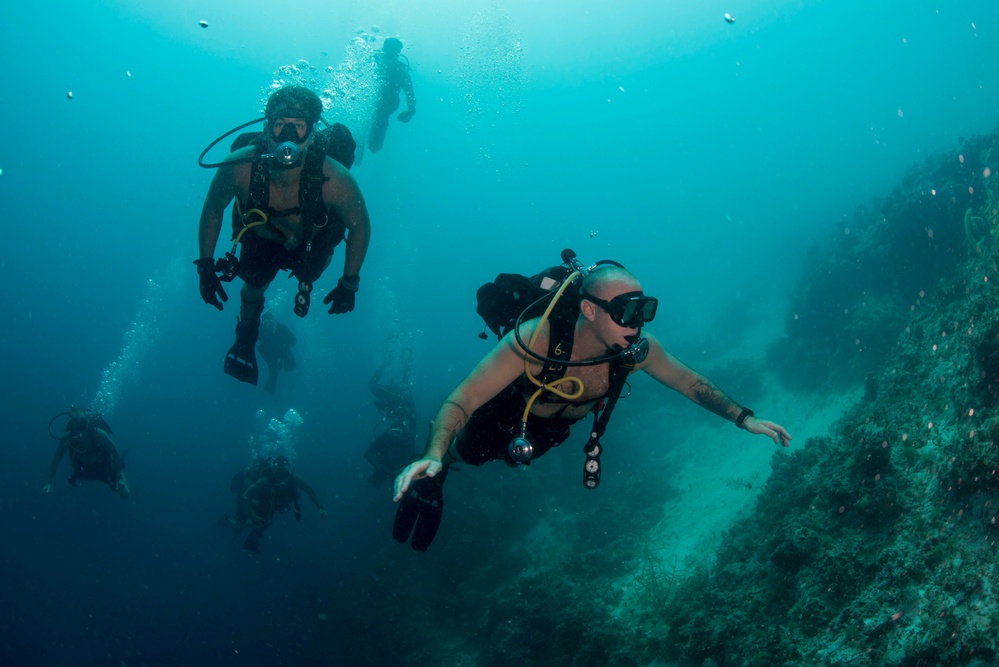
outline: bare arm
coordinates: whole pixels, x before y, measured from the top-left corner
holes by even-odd
[[[692,370],[663,348],[661,344],[652,335],[646,334],[650,344],[649,355],[639,368],[666,386],[682,394],[697,404],[714,413],[734,423],[743,408],[720,390],[706,377]]]
[[[718,388],[707,378],[691,369],[665,350],[656,338],[650,334],[645,334],[650,344],[649,356],[638,367],[663,384],[677,391],[704,408],[734,423],[743,411],[742,407]],[[783,427],[772,422],[758,419],[752,415],[744,419],[742,427],[753,433],[762,434],[772,438],[775,443],[787,446],[791,437]]]
[[[219,167],[215,173],[204,201],[199,224],[198,244],[199,244],[199,258],[213,258],[221,229],[225,210],[238,192],[237,181],[240,176],[249,177],[249,167],[245,162],[237,165]],[[236,151],[226,158],[227,160],[245,157],[255,150],[251,146]]]
[[[410,74],[407,72],[402,80],[401,87],[405,94],[409,119],[416,114],[416,103],[415,92]]]
[[[68,449],[68,438],[62,438],[54,454],[49,468],[48,481],[47,487],[50,487],[61,461]],[[49,489],[45,489],[46,492]]]
[[[467,423],[473,413],[517,379],[525,370],[525,357],[511,331],[497,345],[449,395],[441,407],[432,425],[423,457],[406,468],[398,477],[395,484],[395,501],[400,500],[414,480],[429,476],[433,477],[442,470],[444,456],[457,434]],[[537,322],[533,321],[521,326],[521,338],[529,339]],[[536,345],[539,349],[547,349],[547,335],[541,335]],[[534,372],[539,374],[541,366],[532,362]]]
[[[343,277],[359,276],[367,251],[370,238],[370,221],[364,198],[353,176],[340,164],[327,157],[325,161],[324,172],[330,179],[323,184],[323,194],[324,204],[335,209],[346,226],[347,233]]]

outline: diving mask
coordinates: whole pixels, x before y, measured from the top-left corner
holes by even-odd
[[[654,297],[645,296],[642,292],[638,291],[619,295],[608,301],[596,297],[586,292],[581,293],[582,299],[590,301],[605,310],[613,321],[620,326],[627,328],[639,329],[645,324],[652,321],[656,314],[658,306],[658,300]]]
[[[262,156],[272,160],[281,168],[289,169],[299,166],[302,153],[301,146],[306,143],[312,131],[312,123],[303,118],[280,116],[269,120],[268,125],[271,139],[278,142],[274,152]]]
[[[271,136],[277,143],[287,142],[291,142],[299,145],[305,143],[312,130],[312,124],[303,118],[281,116],[269,120],[269,127]]]

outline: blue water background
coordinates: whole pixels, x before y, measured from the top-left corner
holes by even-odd
[[[3,3],[0,175],[4,245],[0,257],[0,369],[5,465],[0,466],[0,607],[0,663],[26,665],[291,664],[321,643],[329,664],[381,664],[404,657],[414,641],[380,626],[388,608],[411,607],[430,633],[441,632],[452,612],[430,600],[436,588],[460,583],[463,561],[443,547],[418,555],[387,538],[393,510],[387,489],[372,489],[361,454],[378,419],[364,385],[394,332],[414,348],[418,410],[428,421],[443,397],[484,353],[474,289],[501,271],[535,272],[572,246],[586,262],[609,257],[625,263],[663,303],[653,329],[676,354],[696,367],[719,355],[761,320],[780,322],[806,247],[848,224],[852,210],[895,187],[908,166],[973,134],[991,131],[999,118],[999,4],[982,2],[526,2],[438,1],[269,4],[175,2]],[[196,167],[196,155],[217,135],[260,114],[262,94],[280,67],[304,59],[320,70],[337,67],[358,30],[404,38],[418,97],[418,114],[408,126],[392,121],[382,153],[366,156],[354,170],[371,212],[373,234],[354,313],[332,317],[316,306],[306,320],[293,318],[290,287],[278,277],[268,303],[299,337],[300,372],[284,377],[276,397],[222,375],[222,358],[232,338],[239,293],[235,282],[223,314],[201,303],[194,268],[198,214],[212,172]],[[324,497],[331,514],[323,524],[307,502],[301,525],[285,516],[269,530],[259,559],[243,554],[213,523],[232,503],[227,480],[248,461],[257,410],[278,418],[290,407],[303,415],[296,465]],[[124,502],[96,482],[69,489],[64,462],[49,496],[39,494],[55,444],[45,433],[49,418],[72,405],[92,404],[110,368],[114,436],[127,455],[133,497]],[[483,549],[463,556],[486,559],[497,533],[516,540],[516,521],[496,528],[462,524],[457,500],[441,531],[482,530]],[[316,289],[325,296],[342,268],[342,247]],[[691,407],[690,425],[714,418]],[[578,485],[575,458],[564,483]]]

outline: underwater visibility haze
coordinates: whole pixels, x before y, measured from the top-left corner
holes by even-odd
[[[801,0],[568,2],[401,0],[250,5],[229,0],[165,2],[4,3],[1,187],[6,244],[0,260],[0,382],[4,384],[0,562],[0,665],[705,665],[999,665],[996,532],[999,419],[999,231],[999,70],[999,3]],[[634,377],[607,430],[601,489],[588,492],[579,481],[588,426],[532,466],[457,466],[449,478],[447,511],[433,547],[424,554],[390,539],[394,512],[390,482],[376,483],[365,450],[387,423],[367,387],[373,372],[405,377],[415,398],[418,447],[444,398],[494,345],[476,311],[476,290],[502,273],[534,274],[558,263],[565,247],[587,265],[606,258],[623,263],[660,302],[650,330],[674,354],[738,401],[788,428],[795,441],[782,452],[643,376]],[[345,123],[359,143],[351,171],[365,197],[373,230],[353,313],[330,316],[317,300],[336,286],[345,250],[338,247],[305,319],[293,315],[296,284],[281,273],[267,291],[267,311],[294,334],[296,365],[282,371],[273,393],[222,373],[239,309],[238,278],[221,313],[201,302],[195,266],[199,214],[214,171],[197,166],[198,154],[219,135],[261,116],[269,92],[286,84],[306,85],[321,96],[326,121]],[[259,456],[285,455],[322,501],[323,516],[303,493],[300,511],[277,514],[252,554],[219,521],[234,510],[233,477]],[[130,494],[124,499],[96,480],[67,485],[68,461],[41,493],[71,405],[101,412],[124,459]],[[402,40],[419,110],[409,122],[390,121],[382,150],[367,150],[377,85],[373,59],[389,36]],[[205,159],[217,163],[228,153],[226,138]],[[227,223],[215,256],[231,248]]]

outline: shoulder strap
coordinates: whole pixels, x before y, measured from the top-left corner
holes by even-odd
[[[252,162],[251,173],[251,177],[248,195],[248,202],[244,209],[249,210],[255,208],[264,210],[268,207],[269,199],[269,174],[266,161],[262,159],[256,159]],[[257,141],[255,151],[255,156],[258,157],[263,154],[265,149],[261,143]]]
[[[588,489],[596,489],[600,482],[601,472],[600,457],[603,449],[600,440],[605,431],[611,415],[630,373],[636,367],[633,357],[622,355],[612,366],[610,376],[610,386],[604,402],[604,406],[602,410],[598,406],[594,408],[594,423],[589,439],[584,447],[586,458],[584,464],[583,479],[584,487]]]
[[[306,240],[307,248],[311,248],[311,242],[317,230],[324,228],[329,221],[328,211],[322,200],[322,186],[328,178],[324,174],[325,151],[316,149],[308,151],[302,171],[299,192],[299,202],[303,216],[303,236]]]
[[[559,379],[565,374],[566,366],[560,362],[570,359],[573,346],[575,329],[575,321],[568,318],[552,316],[548,320],[550,326],[549,345],[547,355],[550,361],[547,361],[539,379],[545,384]]]

